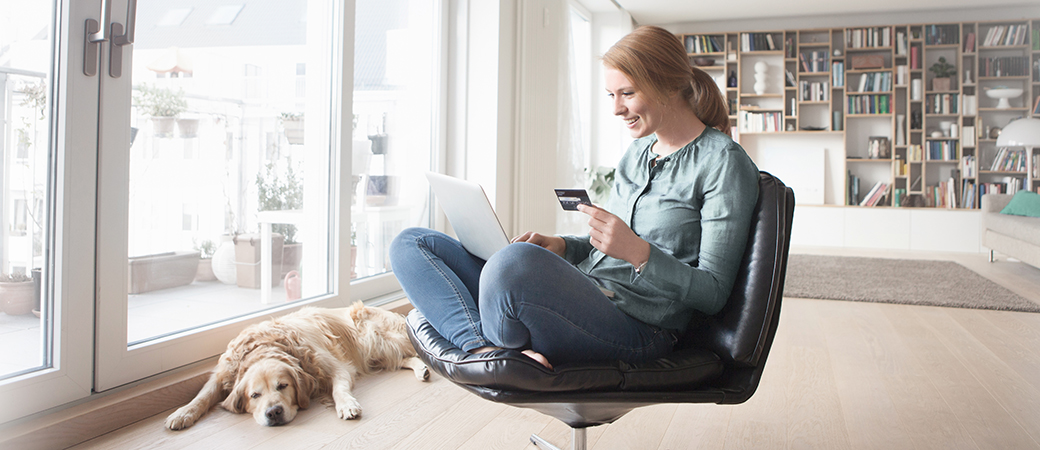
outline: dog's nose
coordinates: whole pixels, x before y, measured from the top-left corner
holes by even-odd
[[[268,408],[265,413],[270,423],[280,423],[282,419],[283,413],[284,411],[282,405],[279,405]]]

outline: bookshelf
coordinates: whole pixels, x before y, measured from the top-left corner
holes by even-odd
[[[692,63],[715,77],[729,102],[731,125],[735,139],[752,134],[760,146],[784,135],[829,135],[841,139],[844,173],[827,173],[827,177],[844,177],[844,192],[830,196],[837,205],[866,206],[978,209],[980,196],[989,192],[1008,192],[1017,189],[1040,190],[1040,149],[1006,151],[995,146],[999,129],[1018,117],[1040,116],[1040,19],[999,21],[913,24],[818,29],[741,31],[707,35],[681,34]],[[1022,90],[1004,105],[989,91],[1005,88]],[[952,70],[952,75],[931,68],[945,64]]]

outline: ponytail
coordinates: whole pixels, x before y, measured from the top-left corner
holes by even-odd
[[[730,128],[729,109],[715,81],[704,71],[695,67],[691,67],[691,80],[689,90],[684,89],[683,95],[687,98],[697,117],[708,126],[715,128],[730,136]]]

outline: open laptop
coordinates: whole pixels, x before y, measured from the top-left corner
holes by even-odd
[[[496,252],[510,243],[510,242],[482,187],[476,183],[428,171],[426,176],[440,204],[464,248],[472,254],[486,261]]]
[[[427,172],[426,176],[440,204],[464,248],[472,254],[486,261],[499,250],[510,244],[510,240],[506,234],[483,189],[479,184],[432,172]],[[615,293],[603,287],[597,286],[608,297],[613,297]]]

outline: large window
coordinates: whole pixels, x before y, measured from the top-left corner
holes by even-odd
[[[438,25],[431,19],[439,16],[438,2],[398,0],[358,0],[355,40],[353,158],[352,242],[356,251],[355,274],[358,278],[375,277],[391,270],[386,252],[391,239],[407,226],[427,226],[430,217],[428,187],[423,173],[429,169],[436,146],[434,139],[435,97],[440,91],[437,87]]]
[[[0,286],[0,388],[0,423],[217,355],[244,326],[305,305],[344,306],[356,299],[375,299],[396,289],[385,252],[389,242],[403,227],[428,224],[428,192],[421,174],[429,169],[434,151],[437,95],[441,1],[244,0],[216,5],[205,0],[137,0],[135,20],[128,20],[128,0],[85,0],[73,2],[20,2],[0,10],[0,110],[3,114],[0,208],[0,272],[22,281],[28,304],[7,309],[7,286]],[[112,31],[96,45],[85,44],[91,22]],[[112,45],[120,30],[135,23],[134,45]],[[343,72],[357,65],[351,86]],[[88,70],[92,48],[96,70]]]

